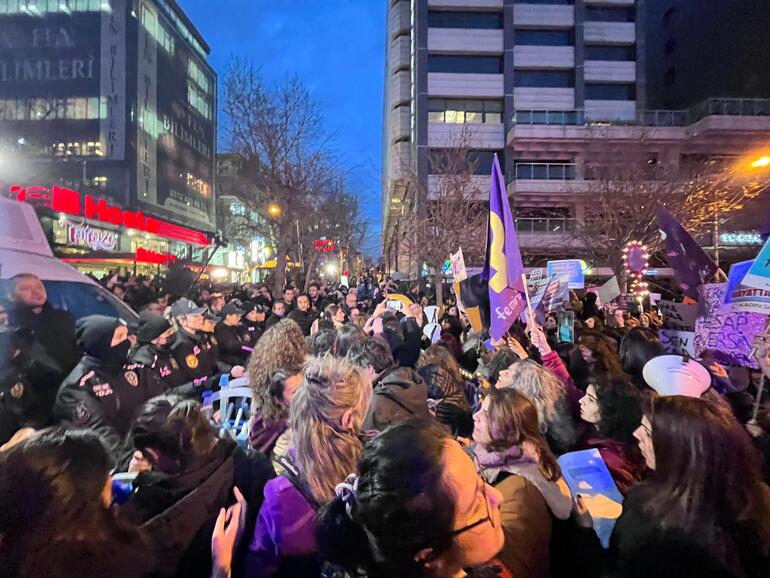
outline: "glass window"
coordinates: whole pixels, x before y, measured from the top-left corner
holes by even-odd
[[[601,6],[603,7],[585,6],[585,21],[604,22],[635,22],[635,8],[631,7]]]
[[[503,71],[503,60],[501,56],[471,56],[449,55],[428,55],[428,71],[442,73],[465,73],[488,74],[501,74]]]
[[[87,99],[87,118],[92,119],[96,119],[100,118],[99,113],[99,97],[91,97]]]
[[[617,61],[634,61],[636,58],[636,48],[634,45],[630,46],[594,45],[587,45],[585,48],[585,60]]]
[[[429,122],[444,122],[444,113],[443,111],[437,112],[439,111],[430,111],[428,114],[428,118]]]
[[[516,45],[529,46],[573,46],[575,37],[574,33],[574,29],[564,30],[524,29],[515,29],[514,34],[514,42]]]
[[[636,86],[633,84],[586,84],[585,91],[585,98],[588,100],[635,100],[636,96]]]
[[[541,4],[548,5],[546,4],[557,5],[570,5],[574,4],[574,0],[514,0],[514,4]]]
[[[518,70],[514,72],[514,86],[519,87],[567,88],[574,87],[575,83],[574,70],[558,71],[526,71]]]
[[[503,29],[503,12],[459,11],[429,10],[428,15],[428,26],[438,28],[455,28],[478,29]]]
[[[502,118],[503,102],[499,100],[465,99],[429,99],[428,105],[430,122],[464,123],[500,123]]]

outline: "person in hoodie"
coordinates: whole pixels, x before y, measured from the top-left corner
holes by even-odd
[[[296,307],[288,314],[287,318],[296,322],[300,327],[306,337],[310,335],[312,326],[317,316],[311,311],[310,299],[309,296],[305,294],[301,294],[296,299]]]
[[[426,382],[414,369],[397,365],[387,343],[378,337],[367,337],[351,347],[347,355],[348,361],[366,371],[374,387],[374,395],[364,425],[364,429],[382,431],[389,425],[402,422],[410,419],[430,416],[427,400],[428,388]]]
[[[244,536],[253,531],[257,514],[262,503],[266,483],[275,475],[270,461],[261,454],[242,452],[231,439],[221,439],[204,414],[199,402],[172,395],[164,395],[148,401],[140,410],[131,429],[131,442],[147,459],[150,468],[139,473],[133,482],[133,491],[129,499],[119,509],[119,519],[138,526],[151,545],[150,552],[156,561],[155,576],[210,577],[212,534],[220,508],[228,507],[237,500],[246,503],[246,516],[242,520]],[[248,545],[245,541],[234,553],[232,566],[236,573],[244,562]]]
[[[129,351],[128,330],[125,322],[118,318],[99,315],[92,315],[80,319],[75,327],[78,344],[84,354],[81,360],[64,380],[59,389],[53,413],[66,425],[75,428],[90,428],[100,434],[109,448],[115,456],[121,456],[126,452],[125,437],[129,430],[136,410],[148,399],[162,393],[163,386],[145,373],[126,366]]]
[[[572,513],[572,499],[557,462],[539,428],[536,407],[520,392],[510,389],[492,389],[483,401],[481,410],[474,415],[474,452],[481,469],[482,477],[502,494],[501,521],[506,541],[498,557],[516,578],[548,578],[550,574],[550,548],[553,519],[566,520]]]
[[[219,362],[229,368],[236,366],[245,366],[249,356],[251,347],[244,339],[244,332],[240,325],[241,320],[246,312],[240,307],[240,303],[236,301],[231,301],[220,311],[221,319],[216,325],[214,333],[218,348]]]

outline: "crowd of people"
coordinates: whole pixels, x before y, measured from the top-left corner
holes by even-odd
[[[423,283],[408,285],[403,302],[387,298],[398,290],[391,278],[351,280],[351,288],[314,282],[304,292],[289,285],[277,296],[265,284],[215,288],[202,285],[180,297],[151,279],[108,277],[104,285],[140,312],[136,322],[96,314],[77,320],[48,304],[44,283],[32,274],[13,277],[0,324],[0,575],[28,578],[178,576],[444,578],[460,576],[549,577],[708,577],[757,578],[770,576],[770,448],[770,407],[759,386],[770,376],[770,335],[760,335],[754,344],[759,370],[726,366],[704,355],[711,381],[705,392],[668,394],[645,378],[644,366],[665,353],[658,337],[659,316],[653,311],[635,315],[598,306],[592,292],[563,304],[575,312],[574,340],[563,341],[555,314],[546,315],[543,324],[516,322],[500,341],[476,331],[451,294],[438,313],[438,332],[424,332],[433,296]],[[607,548],[600,544],[582,494],[568,487],[558,457],[586,448],[598,451],[624,501]],[[224,409],[202,401],[236,381],[251,388],[247,437],[231,436]]]

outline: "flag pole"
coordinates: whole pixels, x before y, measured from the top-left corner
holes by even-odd
[[[526,273],[522,273],[521,277],[524,293],[526,298],[527,306],[527,314],[528,326],[534,326],[534,313],[533,313],[531,301],[529,293],[528,288]]]

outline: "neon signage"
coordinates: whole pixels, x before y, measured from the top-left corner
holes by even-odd
[[[96,251],[100,250],[111,251],[115,249],[119,239],[118,233],[102,229],[95,228],[86,224],[67,222],[62,225],[66,227],[66,238],[69,245],[77,245],[89,247]]]
[[[137,247],[135,254],[135,261],[138,263],[146,263],[164,265],[176,262],[177,258],[176,255],[166,253],[162,253],[142,248],[144,247]]]
[[[334,240],[326,239],[318,239],[313,241],[313,247],[315,251],[320,252],[333,252],[335,249],[335,244]]]
[[[146,216],[140,211],[125,210],[109,204],[105,199],[96,198],[88,194],[83,195],[77,191],[56,185],[52,187],[12,185],[9,189],[10,196],[18,201],[42,205],[55,211],[70,215],[79,216],[89,219],[137,230],[193,244],[209,245],[209,237],[203,233],[158,219]]]

